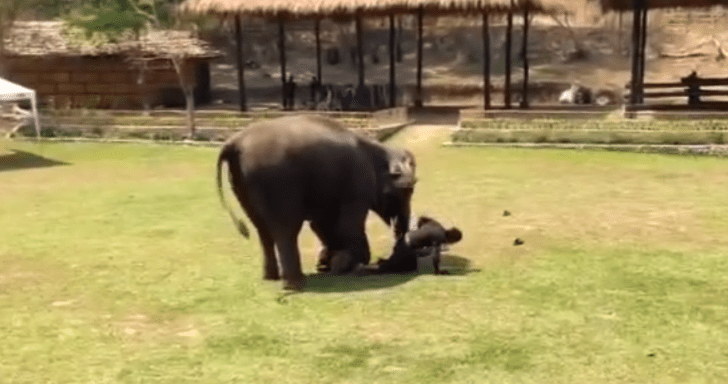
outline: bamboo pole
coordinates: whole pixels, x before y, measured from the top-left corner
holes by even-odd
[[[244,71],[243,45],[242,38],[241,16],[236,14],[235,19],[236,43],[236,57],[238,76],[239,105],[240,111],[247,111],[247,104],[245,88]]]
[[[281,71],[282,91],[283,109],[288,109],[287,81],[286,76],[286,65],[285,42],[285,29],[284,22],[281,18],[279,21],[279,42],[280,64]]]
[[[358,66],[358,83],[359,87],[363,87],[365,80],[365,73],[363,51],[363,35],[361,15],[359,12],[357,12],[355,21],[356,31],[357,46]]]
[[[529,16],[528,7],[524,7],[523,20],[522,54],[523,64],[523,91],[520,107],[525,109],[529,107],[528,95],[529,87],[528,80],[529,82],[529,71],[528,50],[528,46]]]
[[[418,26],[417,51],[417,77],[416,90],[415,107],[423,107],[422,82],[422,71],[423,49],[423,7],[419,6],[417,13]]]
[[[636,105],[639,99],[638,96],[639,91],[638,86],[639,77],[640,41],[641,32],[640,28],[641,22],[640,11],[642,8],[643,0],[634,0],[633,17],[632,49],[632,70],[631,77],[630,100],[630,105]]]
[[[513,13],[509,10],[507,17],[506,41],[505,52],[505,73],[504,96],[504,108],[509,109],[511,108],[511,76],[512,62],[511,58],[512,42]]]
[[[647,26],[647,18],[648,10],[646,6],[642,10],[641,34],[640,49],[640,62],[639,85],[639,103],[644,104],[644,79],[645,75],[646,53]]]
[[[389,77],[390,75],[389,83],[390,107],[394,107],[396,104],[396,93],[395,74],[396,76],[395,63],[396,60],[395,55],[395,18],[393,13],[389,15],[389,25],[390,29],[389,34],[389,53],[390,69]]]
[[[483,91],[484,103],[484,109],[491,109],[491,68],[490,47],[489,24],[489,14],[486,12],[482,12],[482,29],[483,51],[483,67],[484,87]]]
[[[316,19],[314,27],[315,31],[316,49],[317,74],[317,79],[320,85],[322,82],[322,65],[321,52],[320,29],[320,19]]]

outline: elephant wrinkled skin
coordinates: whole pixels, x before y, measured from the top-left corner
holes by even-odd
[[[264,279],[277,280],[282,276],[285,289],[302,289],[305,282],[301,267],[297,238],[304,222],[308,222],[324,246],[319,268],[326,270],[330,264],[336,264],[332,272],[341,273],[350,271],[360,263],[369,264],[370,252],[364,224],[371,209],[389,225],[394,225],[395,238],[401,237],[408,230],[410,215],[410,202],[416,180],[414,155],[404,149],[392,148],[348,130],[339,122],[320,116],[307,115],[278,118],[253,124],[229,139],[222,147],[217,164],[217,185],[220,198],[244,237],[249,238],[249,232],[241,219],[235,217],[222,192],[222,165],[227,162],[232,189],[246,214],[258,231],[264,255]],[[340,255],[349,255],[345,262],[332,262],[331,258]]]

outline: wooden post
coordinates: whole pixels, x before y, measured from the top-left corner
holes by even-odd
[[[639,52],[641,47],[640,40],[641,33],[640,29],[641,21],[640,12],[642,8],[642,4],[643,0],[634,0],[633,19],[632,50],[632,69],[631,76],[630,99],[630,105],[634,106],[638,103],[639,97],[638,98],[639,62],[640,56]]]
[[[397,29],[396,44],[396,48],[395,53],[397,62],[401,62],[402,60],[402,46],[401,48],[402,40],[402,32],[403,28],[402,23],[402,17],[398,15],[397,20]]]
[[[484,103],[484,109],[489,110],[491,107],[491,82],[490,75],[491,70],[490,47],[489,24],[489,14],[486,12],[482,12],[482,29],[483,51],[483,67],[484,87],[483,91]]]
[[[322,82],[322,68],[321,53],[320,30],[320,19],[317,19],[316,18],[314,27],[315,27],[316,52],[317,72],[317,79],[320,85]]]
[[[528,97],[529,85],[528,87],[529,74],[528,47],[528,37],[529,23],[528,16],[529,18],[528,6],[524,6],[523,23],[522,49],[523,69],[523,91],[520,107],[525,109],[529,107]]]
[[[393,13],[389,15],[389,24],[390,28],[389,39],[389,46],[390,76],[389,83],[390,107],[394,107],[396,103],[395,66],[395,19],[394,15]]]
[[[280,63],[281,71],[282,91],[283,109],[287,109],[288,107],[287,87],[286,70],[285,40],[285,34],[284,23],[283,19],[279,19],[279,43]]]
[[[358,83],[359,87],[363,87],[365,81],[363,49],[363,33],[362,28],[361,13],[357,12],[355,21],[356,31],[357,46],[358,64]]]
[[[423,42],[423,8],[424,7],[420,6],[417,11],[418,29],[417,52],[417,77],[416,90],[415,107],[423,107],[422,84],[422,76]]]
[[[648,10],[646,6],[642,10],[641,34],[640,49],[640,57],[639,90],[639,103],[642,104],[644,103],[644,85],[646,54],[647,25],[647,16]]]
[[[505,54],[505,72],[504,95],[504,105],[505,109],[511,109],[511,70],[512,64],[511,59],[512,41],[512,37],[513,15],[512,10],[509,10],[507,17],[506,39]]]
[[[618,52],[619,56],[621,56],[623,51],[622,47],[623,31],[623,13],[620,9],[620,11],[618,11],[618,40],[617,44]]]
[[[240,111],[247,111],[246,98],[244,75],[244,65],[242,35],[241,16],[236,14],[235,19],[236,43],[237,51],[236,49],[237,56],[236,60],[237,64],[238,76],[239,104]]]

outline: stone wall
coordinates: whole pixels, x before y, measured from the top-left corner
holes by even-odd
[[[140,84],[140,71],[120,56],[108,56],[104,57],[71,57],[55,58],[7,57],[4,64],[8,79],[37,91],[40,103],[57,109],[78,108],[131,109],[142,108],[146,99],[150,107],[161,105],[169,106],[184,105],[184,99],[180,89],[178,76],[171,64],[150,62],[151,69],[145,72],[144,83]],[[198,66],[207,62],[188,60],[184,72],[185,80],[192,84],[205,83],[198,80]]]

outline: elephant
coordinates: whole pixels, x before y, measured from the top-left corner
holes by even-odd
[[[253,123],[227,140],[223,145],[217,161],[217,187],[220,200],[243,236],[249,239],[249,232],[242,219],[236,217],[222,193],[222,165],[227,162],[231,187],[242,208],[257,230],[263,250],[263,279],[278,280],[282,277],[284,290],[302,290],[305,285],[297,239],[304,222],[308,223],[323,245],[323,250],[319,262],[319,270],[325,270],[336,264],[331,273],[346,273],[352,271],[359,263],[366,265],[370,262],[370,250],[365,231],[365,223],[369,210],[373,211],[389,226],[394,228],[395,239],[403,237],[409,227],[412,197],[417,180],[415,156],[407,149],[391,147],[347,129],[341,122],[319,115],[294,115]],[[348,258],[344,261],[331,261],[336,255]]]

